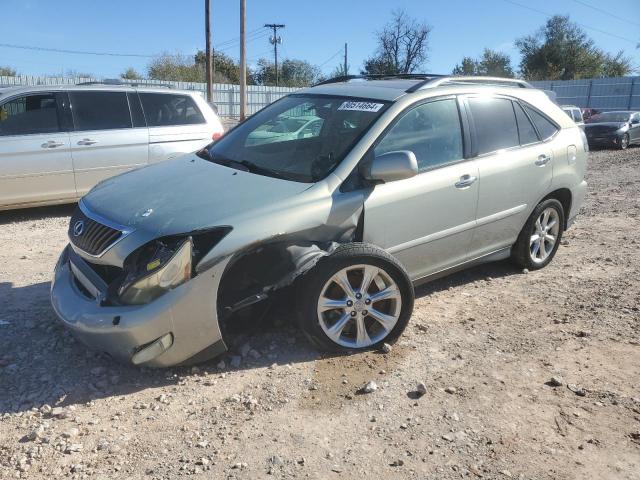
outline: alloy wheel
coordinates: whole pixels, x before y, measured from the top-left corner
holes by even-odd
[[[560,226],[559,219],[559,215],[555,208],[549,207],[542,212],[535,223],[533,233],[530,238],[530,255],[533,262],[538,264],[544,262],[552,253],[558,238]]]
[[[365,263],[344,268],[335,273],[324,285],[318,298],[317,313],[320,326],[328,337],[337,344],[349,348],[367,348],[385,338],[393,330],[401,314],[402,300],[400,289],[393,279],[381,268]]]

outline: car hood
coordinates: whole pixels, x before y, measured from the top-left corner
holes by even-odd
[[[310,184],[288,181],[237,170],[207,161],[193,154],[132,171],[104,181],[92,189],[81,201],[92,213],[123,226],[139,229],[161,236],[187,232],[219,225],[229,225],[234,216],[254,211],[258,215],[260,210],[281,201],[286,201],[308,189]]]

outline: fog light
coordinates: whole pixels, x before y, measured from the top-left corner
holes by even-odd
[[[173,343],[173,334],[168,333],[149,344],[134,354],[131,360],[133,364],[137,365],[145,363],[152,360],[170,348]]]

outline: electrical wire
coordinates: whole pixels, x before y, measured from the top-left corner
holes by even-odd
[[[640,27],[640,23],[636,22],[630,20],[616,15],[608,11],[595,6],[588,3],[582,0],[572,0],[575,2],[582,5],[604,14],[616,19],[630,24],[636,26]]]
[[[332,60],[337,56],[342,53],[343,53],[343,49],[341,48],[334,54],[324,62],[319,65],[318,64],[318,68],[321,68]]]
[[[631,43],[636,45],[638,42],[622,36],[608,32],[604,30],[586,25],[578,22],[574,22],[578,25],[584,28],[592,30],[611,37]],[[504,2],[538,13],[543,15],[549,18],[553,17],[553,15],[538,9],[520,3],[512,0],[503,0]]]

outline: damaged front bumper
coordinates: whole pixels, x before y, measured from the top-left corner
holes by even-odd
[[[105,291],[92,269],[68,247],[63,252],[56,267],[51,289],[51,303],[57,315],[67,328],[83,343],[92,349],[104,352],[119,360],[151,367],[163,367],[205,360],[226,351],[218,322],[217,305],[217,290],[228,260],[223,260],[190,280],[149,303],[144,305],[122,306],[104,306]]]

